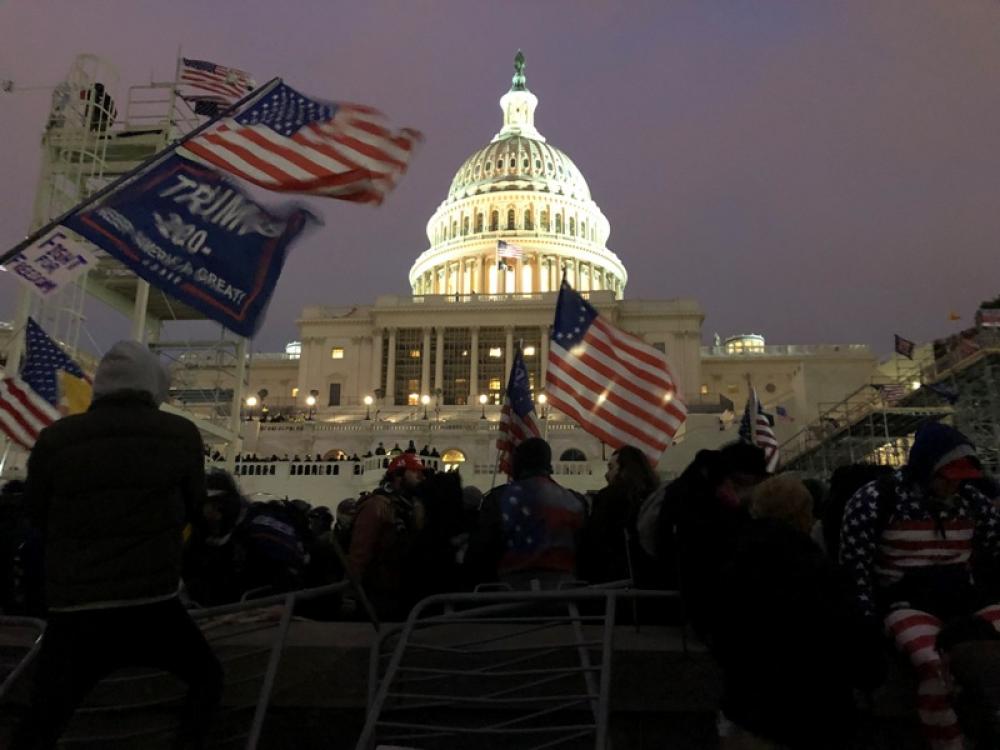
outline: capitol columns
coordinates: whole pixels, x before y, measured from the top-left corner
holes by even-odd
[[[470,336],[471,338],[469,351],[470,365],[470,379],[469,377],[470,388],[468,404],[476,404],[478,397],[478,387],[479,375],[478,371],[479,357],[478,353],[479,349],[479,329],[477,325],[470,328]]]
[[[371,371],[371,392],[373,393],[381,388],[382,376],[382,369],[383,329],[376,328],[373,335]]]
[[[385,404],[389,406],[394,405],[395,372],[396,344],[396,328],[388,328],[388,351],[386,371]]]
[[[514,326],[505,326],[506,339],[505,346],[505,368],[501,390],[505,391],[508,377],[513,365],[514,349],[513,335],[514,331]]]
[[[434,375],[434,392],[443,391],[444,385],[444,326],[439,326],[436,330],[435,372]]]
[[[431,386],[430,377],[430,370],[431,338],[432,330],[429,326],[422,329],[423,337],[421,356],[421,370],[420,395],[429,395]]]

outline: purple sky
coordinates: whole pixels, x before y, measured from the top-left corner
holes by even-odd
[[[423,129],[427,139],[400,186],[380,209],[312,200],[327,224],[293,249],[255,347],[274,351],[296,335],[294,321],[304,304],[368,304],[378,293],[407,293],[407,270],[426,245],[425,226],[465,157],[488,141],[501,125],[498,97],[509,87],[514,51],[525,50],[528,86],[540,99],[535,121],[543,134],[578,164],[611,225],[609,244],[629,269],[628,298],[697,298],[706,313],[704,333],[763,332],[771,343],[863,342],[885,352],[895,331],[919,341],[947,333],[968,321],[977,303],[1000,292],[1000,84],[1000,4],[985,0],[839,0],[835,2],[508,2],[438,1],[152,2],[0,0],[0,77],[23,87],[58,83],[79,51],[100,54],[119,68],[121,110],[128,85],[171,78],[178,44],[185,54],[249,70],[260,82],[276,74],[311,95],[378,105],[395,123]],[[40,161],[39,141],[49,104],[48,91],[0,94],[0,245],[12,246],[27,229]],[[98,313],[89,322],[99,342],[127,333],[124,323]],[[0,319],[13,315],[15,282],[0,277]],[[961,324],[946,321],[951,309],[964,315]]]

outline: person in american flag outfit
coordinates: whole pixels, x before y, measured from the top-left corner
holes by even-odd
[[[976,569],[995,570],[1000,561],[1000,510],[968,481],[983,477],[972,443],[956,429],[933,421],[918,429],[906,466],[888,477],[863,486],[848,502],[844,514],[841,545],[841,564],[852,578],[858,602],[868,619],[881,621],[895,644],[915,668],[918,684],[917,708],[925,738],[933,750],[959,750],[966,746],[951,700],[947,670],[937,647],[937,636],[946,622],[974,615],[1000,629],[1000,604],[990,602],[976,581]]]

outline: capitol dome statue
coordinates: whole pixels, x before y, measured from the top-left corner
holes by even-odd
[[[500,99],[504,125],[490,142],[466,159],[456,173],[447,196],[426,225],[429,248],[419,256],[408,274],[413,294],[532,294],[557,290],[563,271],[573,286],[581,291],[610,290],[620,299],[628,277],[621,260],[605,246],[610,232],[609,222],[592,198],[586,181],[574,162],[562,151],[548,143],[535,126],[534,115],[539,99],[526,88],[523,54],[519,51],[515,59],[515,73],[510,90]],[[506,250],[497,253],[500,242],[507,244]]]

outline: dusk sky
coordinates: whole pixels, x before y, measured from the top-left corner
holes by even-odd
[[[612,228],[608,244],[629,269],[628,298],[694,298],[705,310],[704,337],[754,331],[765,334],[769,343],[867,343],[884,354],[896,332],[921,342],[968,325],[977,303],[1000,293],[1000,3],[991,0],[917,0],[569,2],[404,1],[388,2],[172,0],[168,2],[0,0],[0,79],[14,80],[14,92],[0,94],[0,244],[6,250],[25,235],[40,167],[39,143],[50,102],[50,88],[65,77],[76,53],[97,53],[119,68],[120,84],[112,91],[123,112],[128,86],[172,79],[178,45],[186,55],[248,70],[262,83],[276,74],[311,96],[373,104],[398,124],[419,128],[427,138],[400,185],[380,208],[309,199],[327,224],[293,248],[255,348],[273,352],[298,335],[294,321],[305,304],[369,304],[380,293],[408,293],[407,272],[427,244],[425,228],[462,160],[489,141],[502,124],[498,99],[509,87],[515,50],[524,49],[528,87],[539,97],[536,126],[577,163]],[[102,345],[128,332],[124,320],[95,310],[88,331]],[[12,318],[17,284],[0,273],[0,319]],[[964,318],[949,324],[950,310]]]

